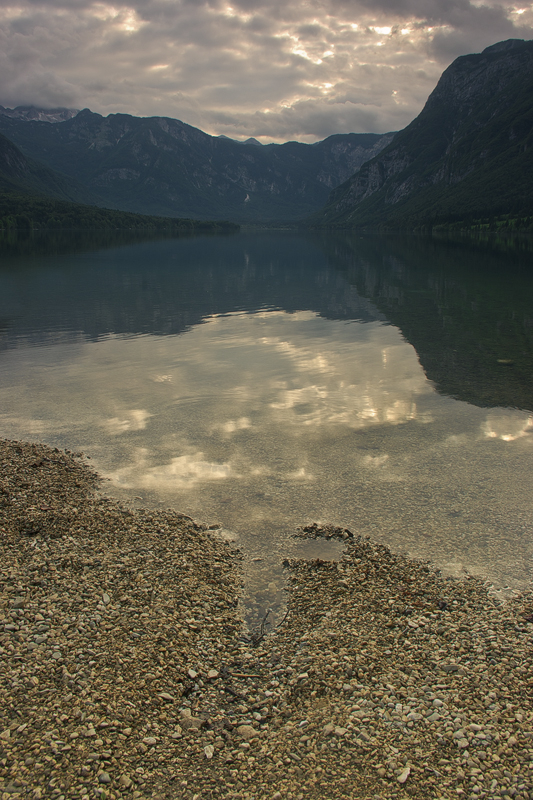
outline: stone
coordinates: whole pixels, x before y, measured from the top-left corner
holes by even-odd
[[[249,725],[244,724],[237,727],[237,732],[240,736],[246,740],[256,737],[258,733],[256,729]]]
[[[201,729],[205,722],[200,718],[192,716],[189,710],[189,714],[182,712],[181,713],[180,725],[183,730],[189,730],[194,729],[198,730]]]
[[[398,775],[397,779],[398,783],[403,784],[405,784],[410,774],[411,770],[409,766],[408,766]]]

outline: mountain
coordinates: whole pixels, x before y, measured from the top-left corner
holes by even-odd
[[[392,139],[393,134],[352,134],[334,135],[313,145],[295,142],[261,145],[253,141],[237,142],[230,139],[211,136],[178,120],[160,117],[140,118],[123,114],[114,114],[104,117],[85,109],[63,122],[35,121],[20,117],[0,115],[0,131],[18,146],[27,157],[37,160],[83,185],[91,202],[117,209],[155,215],[255,222],[296,220],[319,209],[326,201],[331,189],[348,178],[365,161],[374,156]]]
[[[242,142],[238,140],[232,139],[221,133],[217,138],[235,142],[241,144],[253,144],[259,146],[263,144],[253,137],[250,137]]]
[[[27,121],[33,120],[44,121],[53,123],[58,122],[62,122],[75,116],[80,112],[76,109],[68,109],[63,107],[52,109],[44,109],[33,106],[19,106],[13,109],[4,107],[0,105],[0,115],[22,120]]]
[[[481,53],[459,57],[446,69],[419,116],[374,158],[365,163],[352,177],[333,191],[325,208],[312,219],[312,225],[349,228],[431,228],[436,226],[471,225],[477,222],[505,215],[509,218],[531,218],[533,212],[533,41],[509,40],[489,47]]]
[[[90,201],[90,194],[84,187],[80,187],[77,183],[34,160],[26,158],[20,150],[10,141],[0,134],[0,192],[15,192],[19,194],[40,195],[66,201]]]
[[[76,201],[88,194],[68,178],[24,156],[14,144],[0,134],[0,230],[8,230],[17,228],[30,229],[45,227],[124,229],[133,230],[162,230],[179,233],[205,231],[230,232],[236,230],[237,226],[231,223],[208,221],[199,222],[189,219],[149,216],[102,208],[95,204],[87,205]]]

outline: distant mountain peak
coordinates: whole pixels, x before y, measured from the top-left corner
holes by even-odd
[[[262,146],[262,143],[256,139],[252,137],[249,138],[244,141],[234,139],[223,134],[216,136],[217,139],[222,139],[240,144]]]
[[[73,118],[79,113],[79,109],[70,109],[62,107],[47,109],[41,108],[31,105],[25,106],[18,106],[12,109],[0,106],[0,115],[24,121],[43,121],[53,123],[63,122]]]

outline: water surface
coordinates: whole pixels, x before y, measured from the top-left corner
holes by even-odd
[[[331,545],[301,543],[293,538],[296,526],[314,521],[334,523],[436,564],[452,574],[472,573],[486,577],[498,587],[527,587],[532,575],[533,364],[531,255],[415,238],[308,237],[271,233],[142,242],[114,247],[68,247],[4,254],[0,271],[0,436],[39,440],[90,455],[96,468],[109,479],[105,490],[136,504],[170,506],[210,523],[220,523],[245,551],[248,601],[252,616],[283,602],[283,558],[296,555],[340,555]]]

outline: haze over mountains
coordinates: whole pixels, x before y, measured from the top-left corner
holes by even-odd
[[[252,138],[242,142],[207,134],[180,121],[161,117],[141,118],[115,113],[105,118],[88,110],[17,108],[0,110],[0,161],[0,189],[41,195],[143,214],[254,223],[293,222],[305,219],[313,227],[425,229],[441,225],[468,225],[481,218],[516,217],[515,222],[530,224],[533,212],[533,41],[509,40],[455,60],[444,73],[419,116],[399,134],[338,134],[311,145],[296,142],[262,145]]]

